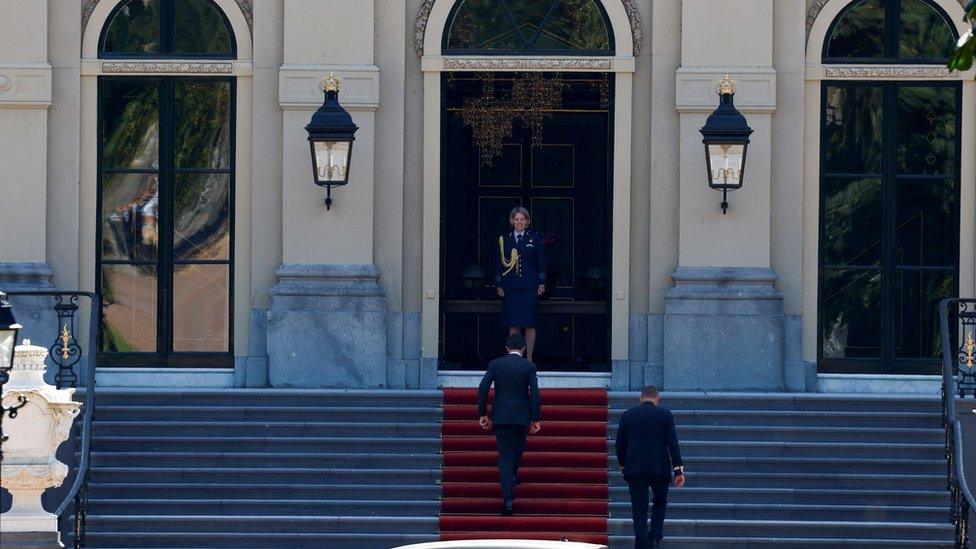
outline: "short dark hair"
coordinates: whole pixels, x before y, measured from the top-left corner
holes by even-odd
[[[641,399],[655,399],[659,397],[659,390],[654,386],[650,385],[644,387],[641,391]]]
[[[507,350],[520,350],[526,348],[526,342],[524,336],[520,333],[515,333],[508,336],[505,344]]]

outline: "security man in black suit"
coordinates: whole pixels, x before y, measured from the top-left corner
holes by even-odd
[[[681,487],[685,485],[684,469],[677,438],[673,416],[669,410],[659,407],[660,397],[658,390],[652,386],[646,386],[640,394],[640,405],[625,411],[620,420],[616,437],[616,451],[618,464],[629,486],[635,535],[635,549],[659,548],[662,537],[669,485],[673,476],[676,487]],[[647,528],[649,487],[653,494],[653,504],[650,532]]]
[[[525,447],[527,432],[534,434],[540,431],[541,401],[537,378],[536,365],[522,357],[526,345],[524,337],[518,333],[509,335],[506,341],[507,355],[490,362],[478,389],[478,405],[479,423],[484,430],[494,427],[498,450],[498,465],[504,505],[501,515],[508,516],[513,514],[514,487],[521,458]],[[492,419],[487,416],[488,392],[493,383],[495,388]]]

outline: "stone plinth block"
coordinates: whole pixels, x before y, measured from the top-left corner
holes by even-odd
[[[57,517],[43,508],[41,498],[46,489],[61,486],[68,473],[68,467],[55,458],[57,449],[69,436],[74,419],[78,415],[81,405],[72,399],[73,389],[59,390],[44,382],[46,349],[30,345],[26,339],[24,344],[16,347],[13,368],[0,400],[6,408],[17,406],[26,398],[26,405],[18,409],[16,417],[4,421],[4,433],[8,438],[2,445],[3,461],[0,467],[0,484],[9,491],[12,497],[12,508],[0,517],[0,533],[21,532],[57,534]]]
[[[664,320],[663,380],[665,389],[672,391],[784,391],[784,337],[783,296],[774,286],[777,275],[769,268],[680,267],[672,274],[676,286],[667,293]]]
[[[379,272],[373,265],[350,265],[344,264],[310,265],[282,265],[277,272],[279,282],[270,291],[271,303],[268,313],[268,371],[270,386],[277,387],[320,388],[383,388],[387,382],[387,301],[378,282]]]

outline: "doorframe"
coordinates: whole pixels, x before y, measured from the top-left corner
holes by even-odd
[[[610,357],[612,363],[629,359],[629,302],[630,250],[631,140],[633,108],[633,76],[636,66],[630,20],[622,2],[603,2],[615,38],[616,56],[443,56],[441,47],[444,29],[454,2],[438,1],[432,6],[425,31],[421,64],[424,92],[423,104],[424,150],[423,164],[422,285],[422,359],[426,368],[436,369],[439,353],[440,293],[441,141],[441,79],[444,72],[602,72],[615,74],[614,99],[610,118],[612,130],[612,172],[611,241],[612,251],[610,313],[609,320],[611,328]]]

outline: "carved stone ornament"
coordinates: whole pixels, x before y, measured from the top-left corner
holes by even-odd
[[[484,71],[507,70],[545,70],[558,71],[571,69],[594,71],[602,70],[607,71],[612,68],[612,60],[608,58],[590,57],[567,58],[563,57],[501,58],[484,57],[470,58],[449,56],[443,59],[445,70],[469,70]]]
[[[636,0],[608,0],[611,1],[620,1],[623,5],[627,13],[629,19],[633,40],[633,51],[634,57],[638,55],[642,46],[643,40],[643,35],[642,26],[638,10],[636,6]],[[431,10],[436,0],[423,0],[415,24],[415,48],[418,56],[424,55],[424,39],[427,25]]]
[[[253,0],[235,0],[246,20],[250,31],[253,36]],[[83,0],[81,27],[83,33],[85,29],[93,11],[99,2],[108,0]]]
[[[60,390],[44,382],[46,348],[31,345],[28,339],[23,344],[16,347],[9,382],[4,385],[2,400],[4,407],[9,408],[16,402],[26,401],[14,417],[4,421],[4,434],[10,437],[2,443],[3,461],[0,471],[0,482],[12,495],[11,509],[0,517],[0,532],[57,532],[57,517],[43,508],[41,498],[45,490],[62,485],[68,473],[68,466],[56,459],[57,448],[69,438],[74,419],[80,411],[81,404],[73,400],[74,389]]]
[[[939,79],[952,78],[952,75],[945,66],[873,66],[869,65],[859,66],[825,66],[825,78],[848,78],[871,79]]]
[[[806,20],[806,36],[809,40],[809,35],[813,25],[820,13],[827,4],[832,1],[844,1],[842,0],[813,0],[808,10]],[[965,7],[969,0],[957,0],[960,5],[965,8]],[[855,1],[853,0],[849,0],[848,3]]]
[[[144,62],[136,61],[117,62],[113,61],[105,61],[101,63],[102,73],[184,73],[233,74],[234,67],[232,62],[216,63],[179,62],[149,61]]]
[[[12,82],[10,78],[3,74],[0,74],[0,95],[4,94],[9,91],[12,87]]]

